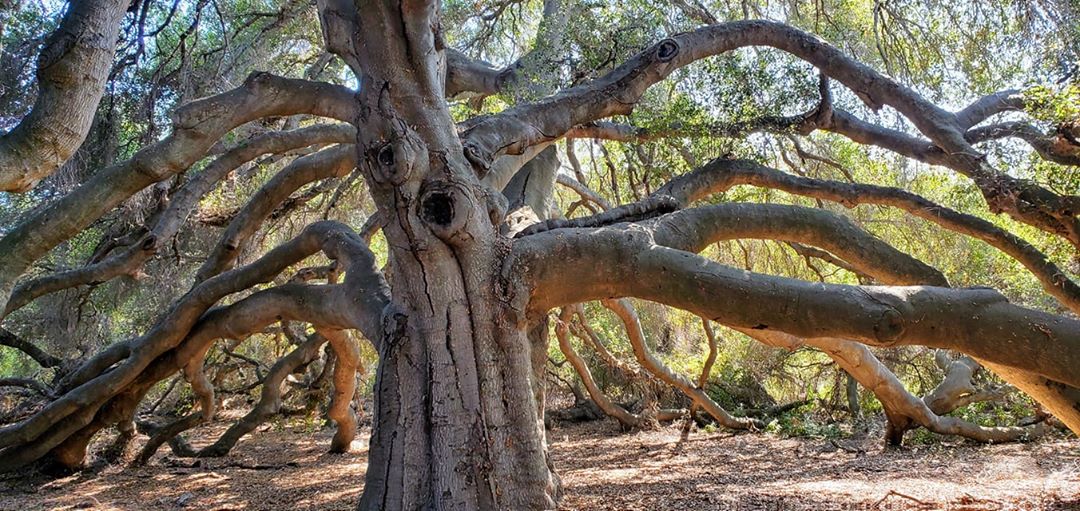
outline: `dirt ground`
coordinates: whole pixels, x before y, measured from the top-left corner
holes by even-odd
[[[784,438],[769,434],[692,433],[684,440],[677,424],[654,431],[622,434],[612,421],[563,426],[549,432],[551,450],[566,490],[561,507],[570,510],[866,510],[935,509],[958,510],[1080,510],[1080,440],[1045,440],[1037,443],[989,446],[958,444],[883,450],[873,438],[858,446],[850,441]],[[204,460],[175,459],[163,450],[144,468],[107,467],[92,475],[82,474],[56,480],[23,477],[0,480],[0,510],[22,511],[87,509],[100,510],[352,510],[359,496],[365,469],[367,436],[358,438],[350,455],[327,454],[330,431],[308,432],[301,428],[270,428],[242,441],[227,458]],[[207,434],[192,441],[197,445],[213,438]]]

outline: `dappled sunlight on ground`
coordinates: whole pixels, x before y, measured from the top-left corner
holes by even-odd
[[[865,454],[842,450],[828,440],[782,438],[767,434],[692,433],[684,442],[677,427],[619,436],[616,424],[596,423],[551,432],[554,456],[567,492],[562,504],[568,509],[671,510],[787,509],[794,510],[842,509],[947,509],[959,510],[1010,509],[1080,509],[1080,440],[1052,440],[1035,444],[988,446],[964,444],[886,450],[873,438],[864,445],[842,445],[864,449]]]
[[[1056,439],[1032,444],[989,446],[962,444],[884,450],[874,438],[858,445],[842,440],[845,451],[828,440],[783,438],[768,434],[692,433],[684,440],[677,425],[652,431],[622,434],[612,421],[560,427],[549,432],[553,456],[564,484],[563,508],[573,510],[675,510],[946,509],[957,510],[1014,509],[1080,509],[1080,441]],[[350,454],[327,454],[332,431],[270,427],[242,440],[228,457],[200,460],[176,459],[164,449],[144,468],[107,467],[94,474],[79,474],[56,480],[7,480],[0,482],[0,510],[22,511],[87,509],[116,511],[155,510],[352,510],[359,497],[366,465],[367,435],[359,435]],[[222,432],[224,426],[204,428],[192,443],[204,446]]]

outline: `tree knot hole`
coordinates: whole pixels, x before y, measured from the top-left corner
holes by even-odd
[[[663,40],[658,44],[657,51],[657,59],[662,62],[667,62],[673,59],[679,52],[680,47],[678,43],[673,39],[668,38]]]
[[[378,150],[377,156],[377,160],[379,164],[385,167],[393,167],[395,163],[395,156],[392,144],[387,143]]]
[[[899,311],[890,308],[882,313],[882,315],[874,327],[875,335],[880,342],[889,345],[893,345],[900,339],[904,332],[905,328],[905,322],[903,316]]]
[[[421,202],[421,215],[424,220],[431,224],[443,227],[449,226],[454,218],[454,203],[453,199],[449,193],[442,191],[437,191],[428,194]]]

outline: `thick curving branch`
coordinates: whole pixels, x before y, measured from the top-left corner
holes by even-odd
[[[815,179],[792,175],[746,160],[728,160],[718,159],[673,180],[659,189],[656,193],[673,197],[682,204],[686,205],[715,193],[721,193],[736,185],[745,184],[780,190],[794,194],[837,202],[849,207],[861,204],[878,204],[897,208],[947,229],[981,240],[1000,250],[1022,264],[1040,283],[1045,291],[1073,311],[1080,313],[1080,287],[1074,282],[1042,252],[1023,239],[981,218],[959,212],[932,202],[916,194],[896,188]],[[934,281],[913,281],[927,284]]]
[[[659,218],[650,227],[656,243],[663,246],[697,253],[715,241],[738,239],[767,239],[801,243],[821,248],[837,255],[857,267],[872,267],[880,269],[875,276],[887,284],[919,282],[942,286],[948,285],[944,276],[936,269],[904,253],[865,231],[846,218],[821,209],[771,204],[725,203],[682,210]]]
[[[479,175],[485,175],[500,154],[519,154],[532,145],[560,138],[577,126],[619,114],[628,114],[646,90],[675,70],[702,58],[749,46],[769,46],[789,53],[815,66],[825,75],[844,84],[875,110],[887,105],[899,111],[932,143],[928,146],[921,140],[906,134],[868,124],[843,111],[834,111],[816,127],[841,132],[859,142],[881,144],[898,139],[903,145],[914,140],[918,145],[898,152],[906,155],[919,154],[970,177],[980,189],[992,211],[1006,213],[1021,221],[1065,238],[1080,248],[1080,226],[1075,212],[1063,205],[1061,196],[1040,186],[1013,178],[993,168],[965,137],[965,129],[954,114],[934,105],[911,89],[846,56],[842,51],[807,33],[780,23],[754,20],[725,23],[706,27],[666,39],[645,50],[604,77],[566,90],[537,102],[512,108],[495,115],[477,117],[464,124],[462,142],[466,155]]]
[[[262,315],[279,309],[270,307],[278,295],[291,296],[300,292],[297,285],[287,285],[260,292],[227,308],[207,312],[212,305],[225,296],[269,281],[287,267],[322,249],[331,259],[340,259],[348,269],[344,284],[326,287],[316,295],[301,298],[298,303],[277,304],[295,314],[317,310],[319,322],[341,328],[358,328],[371,339],[379,338],[381,311],[388,301],[388,287],[375,266],[375,260],[362,241],[345,226],[335,222],[319,222],[308,227],[301,235],[271,251],[255,262],[204,281],[191,291],[143,337],[112,346],[70,374],[63,383],[64,394],[24,421],[0,429],[0,447],[11,462],[5,467],[12,468],[34,460],[84,428],[92,430],[73,441],[83,444],[108,421],[128,416],[147,388],[167,377],[193,357],[202,345],[192,339],[205,343],[228,334],[230,330],[214,331],[215,320],[226,312],[241,310],[241,304],[249,308],[238,321],[271,321]],[[98,411],[115,396],[119,401],[109,407],[118,411],[96,419]],[[161,356],[179,347],[178,351],[167,357]]]
[[[356,388],[356,376],[361,364],[359,348],[356,342],[351,339],[345,331],[325,328],[320,328],[320,333],[327,338],[333,351],[336,355],[333,376],[333,387],[334,391],[327,415],[335,423],[336,429],[329,451],[333,453],[343,453],[348,452],[355,437],[358,419],[351,406]]]
[[[37,96],[32,110],[14,129],[0,136],[0,191],[24,192],[32,188],[38,181],[54,172],[74,154],[89,132],[111,68],[121,25],[130,0],[88,0],[72,3],[56,31],[48,38],[39,56],[37,66]]]
[[[977,389],[973,382],[975,376],[983,367],[973,358],[966,356],[961,356],[954,360],[949,360],[947,353],[943,350],[938,350],[935,354],[935,361],[945,373],[943,380],[929,393],[923,397],[923,401],[935,414],[943,415],[973,403],[996,400],[1002,398],[1002,391],[994,389]]]
[[[340,86],[279,77],[265,73],[250,75],[243,85],[228,92],[193,102],[177,110],[174,115],[173,132],[165,138],[140,150],[131,158],[98,171],[86,182],[67,195],[30,215],[0,239],[0,253],[7,255],[0,262],[0,301],[7,302],[15,282],[30,265],[61,243],[79,233],[93,222],[141,189],[185,170],[204,156],[221,137],[234,128],[252,120],[265,117],[305,113],[349,121],[355,119],[356,107],[352,92]]]
[[[218,274],[230,267],[245,247],[248,241],[262,225],[264,220],[284,201],[294,192],[306,184],[325,178],[346,176],[355,166],[355,147],[351,144],[341,144],[295,160],[283,169],[258,190],[235,217],[196,275],[196,281],[199,282]]]
[[[802,337],[839,337],[877,346],[922,345],[957,350],[988,361],[1034,373],[1071,386],[1080,385],[1080,321],[1012,305],[998,292],[983,288],[953,289],[925,286],[850,286],[812,283],[732,269],[684,251],[661,246],[646,227],[632,224],[605,228],[555,230],[520,239],[515,245],[513,267],[535,285],[531,306],[541,310],[593,299],[633,296],[681,308],[725,324],[745,328],[780,331]]]
[[[1008,89],[983,96],[963,109],[955,113],[958,126],[962,129],[969,129],[998,114],[1009,111],[1018,111],[1024,109],[1024,100],[1022,90]]]
[[[151,258],[174,237],[201,199],[230,172],[245,163],[265,154],[274,154],[308,146],[352,142],[355,138],[355,128],[347,124],[322,124],[284,132],[272,132],[258,136],[220,156],[185,184],[170,200],[167,208],[152,219],[153,227],[140,236],[133,238],[130,245],[121,250],[116,250],[83,267],[60,272],[31,280],[19,285],[13,292],[5,311],[5,315],[46,294],[73,287],[98,284],[122,275],[133,275]]]

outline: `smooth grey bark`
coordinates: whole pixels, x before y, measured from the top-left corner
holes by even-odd
[[[244,84],[230,91],[187,104],[174,113],[172,133],[160,141],[142,148],[129,159],[97,171],[90,179],[68,194],[31,214],[0,238],[0,271],[0,302],[6,303],[16,282],[32,264],[58,245],[74,236],[100,217],[143,188],[183,171],[203,157],[222,136],[243,123],[268,116],[304,113],[350,121],[356,116],[352,92],[340,86],[279,77],[265,73],[255,73],[248,77]]]
[[[647,226],[631,224],[599,229],[559,229],[523,238],[515,247],[515,269],[538,285],[532,306],[543,309],[587,300],[625,296],[638,297],[685,309],[727,325],[753,329],[781,331],[801,337],[838,337],[878,346],[917,344],[957,350],[990,362],[1021,369],[1072,386],[1080,385],[1080,321],[1012,305],[1000,293],[988,288],[955,289],[926,286],[850,286],[813,283],[732,269],[683,250],[694,246],[669,237],[664,247]]]
[[[0,191],[25,192],[65,163],[82,143],[90,129],[112,65],[120,28],[130,0],[85,0],[72,3],[56,31],[46,41],[37,62],[37,96],[31,112],[11,131],[0,136]]]

